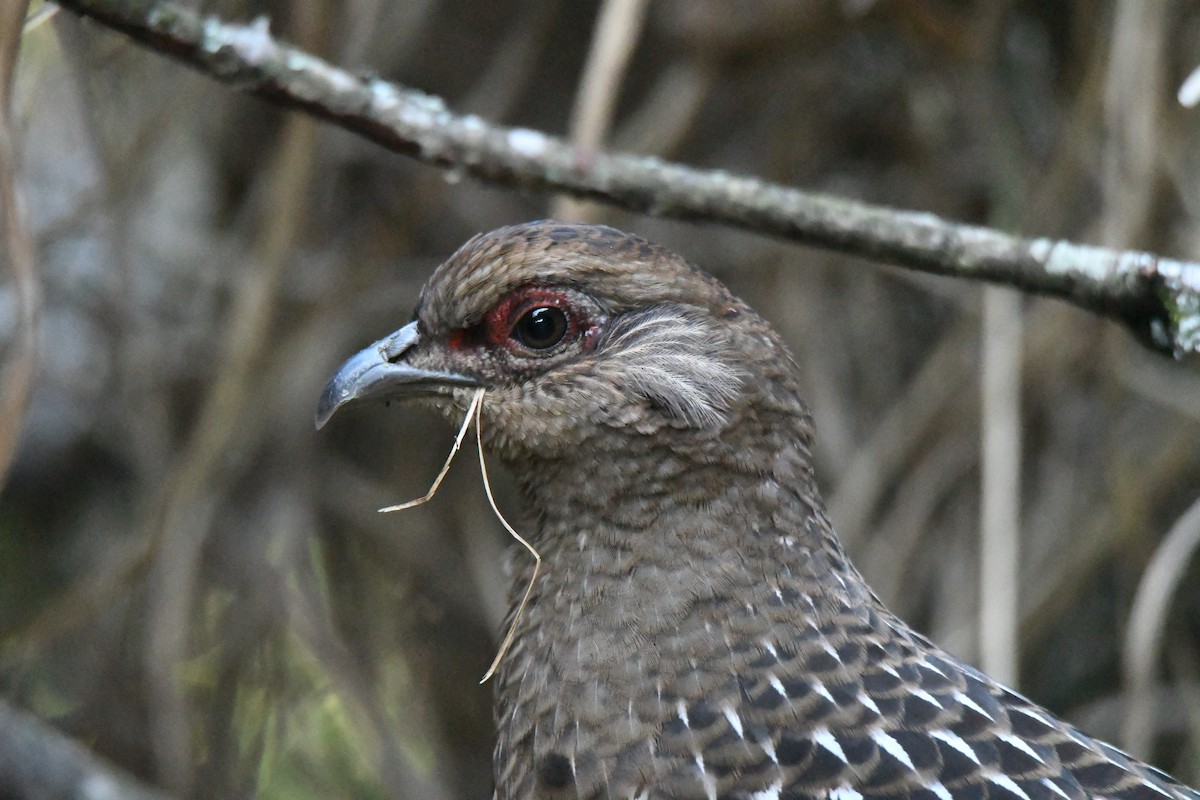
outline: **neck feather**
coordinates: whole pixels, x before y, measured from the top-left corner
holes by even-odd
[[[702,439],[694,431],[666,430],[654,435],[606,436],[559,459],[534,465],[512,464],[535,521],[534,542],[545,559],[547,583],[569,594],[610,583],[645,579],[649,593],[671,593],[671,582],[688,581],[694,594],[718,593],[736,586],[763,585],[764,569],[783,569],[819,593],[860,593],[861,579],[847,560],[828,522],[811,467],[812,422],[803,406],[795,405],[739,411],[721,435]]]

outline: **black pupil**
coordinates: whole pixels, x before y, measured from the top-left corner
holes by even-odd
[[[521,317],[514,330],[515,337],[525,346],[534,349],[544,349],[552,347],[560,342],[567,332],[568,324],[566,315],[561,309],[551,306],[542,306],[530,310]]]

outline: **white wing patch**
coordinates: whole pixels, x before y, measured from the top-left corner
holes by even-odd
[[[990,775],[988,780],[992,783],[1026,800],[1030,800],[1029,796],[1012,779],[1005,775],[1001,774]]]
[[[1020,750],[1041,764],[1045,764],[1045,760],[1035,751],[1030,747],[1028,743],[1018,737],[1008,734],[997,734],[997,738]]]
[[[863,800],[863,796],[861,793],[849,786],[842,785],[830,789],[828,795],[828,800]]]
[[[939,709],[945,708],[932,694],[922,689],[915,689],[912,693],[914,696],[930,704]]]
[[[1166,797],[1172,797],[1175,796],[1150,781],[1146,781],[1144,784],[1158,793]]]
[[[812,685],[813,691],[833,704],[836,705],[836,700],[825,686],[820,681],[814,681]]]
[[[784,782],[780,781],[776,781],[761,792],[756,792],[750,795],[750,800],[779,800],[779,794],[784,788]]]
[[[705,790],[707,800],[717,800],[717,788],[715,780],[706,770],[703,756],[699,753],[694,753],[694,762],[700,774],[701,780]]]
[[[774,764],[778,765],[779,763],[773,741],[768,738],[758,742],[764,753]]]
[[[822,728],[814,731],[812,737],[815,742],[836,757],[845,764],[850,764],[840,744],[837,740],[827,729]]]
[[[948,730],[937,729],[930,731],[930,736],[944,742],[967,757],[977,765],[981,767],[981,762],[978,756],[968,743],[958,735]]]
[[[994,717],[986,711],[968,696],[964,693],[960,692],[955,692],[954,699],[959,703],[975,711],[990,720],[994,721]]]
[[[927,788],[940,800],[953,800],[953,796],[941,782],[935,782]]]
[[[720,706],[723,714],[730,725],[739,738],[744,738],[744,732],[742,722],[735,709],[727,703]]]
[[[782,789],[782,780],[777,780],[767,788],[761,791],[755,792],[749,795],[749,800],[779,800]]]
[[[1057,795],[1063,798],[1063,800],[1070,800],[1070,798],[1051,778],[1043,778],[1041,783]]]
[[[898,760],[911,771],[916,772],[916,768],[907,752],[904,749],[894,738],[887,733],[881,730],[877,730],[871,734],[871,738],[875,741],[880,748]]]

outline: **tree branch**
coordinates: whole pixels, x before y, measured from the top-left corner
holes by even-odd
[[[1123,321],[1144,341],[1160,351],[1178,355],[1200,352],[1200,263],[1173,260],[1147,253],[1109,249],[1044,238],[1026,239],[986,228],[948,222],[931,214],[895,210],[780,186],[751,177],[688,168],[657,159],[573,147],[541,132],[493,125],[476,116],[453,114],[440,99],[369,76],[355,75],[271,38],[265,17],[245,26],[201,16],[164,0],[59,0],[59,5],[122,32],[217,79],[281,105],[297,108],[357,133],[399,153],[492,183],[566,192],[665,217],[719,222],[931,273],[990,281],[1066,300],[1079,307]]]
[[[148,787],[117,768],[100,760],[81,746],[31,715],[17,710],[0,701],[0,797],[22,800],[28,798],[126,798],[130,800],[168,800],[168,796]]]
[[[38,361],[38,321],[40,313],[40,286],[33,238],[26,224],[17,177],[19,158],[18,138],[13,109],[13,93],[17,60],[27,6],[27,2],[11,2],[0,7],[0,274],[9,273],[16,309],[16,319],[11,343],[0,367],[0,487],[4,480],[15,456],[26,413],[33,391]]]

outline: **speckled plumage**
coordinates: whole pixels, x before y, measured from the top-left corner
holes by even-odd
[[[421,342],[397,358],[416,368],[468,376],[484,388],[483,437],[519,479],[529,513],[526,533],[543,554],[543,567],[496,678],[496,791],[498,798],[740,798],[744,800],[916,798],[923,800],[1200,800],[1199,793],[1083,734],[935,647],[886,610],[846,558],[826,516],[811,467],[812,426],[791,356],[770,326],[718,282],[655,244],[605,227],[544,222],[506,228],[474,238],[438,269],[423,292],[415,320]],[[525,299],[544,292],[577,314],[562,345],[534,353],[506,334]],[[473,389],[440,385],[433,390],[439,406],[460,418]],[[514,603],[524,591],[530,572],[514,576]]]

